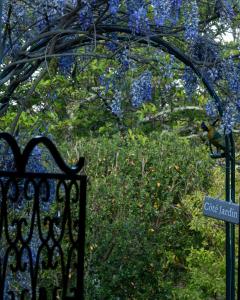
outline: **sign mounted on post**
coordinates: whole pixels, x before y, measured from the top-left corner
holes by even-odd
[[[237,224],[239,224],[239,216],[240,206],[237,204],[217,199],[207,196],[206,196],[204,200],[203,209],[203,214],[206,216],[221,220],[232,223]]]

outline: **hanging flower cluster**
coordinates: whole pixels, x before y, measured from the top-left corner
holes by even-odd
[[[121,91],[116,91],[113,97],[113,100],[110,106],[111,108],[112,113],[119,117],[121,117],[122,113],[121,105],[122,101],[122,95]]]
[[[229,23],[233,19],[235,15],[233,7],[236,5],[240,5],[232,2],[236,2],[235,1],[229,0],[218,0],[217,2],[216,0],[215,8],[216,12],[220,15],[222,22],[226,22]]]
[[[74,56],[70,55],[65,55],[67,56],[62,56],[59,60],[59,68],[61,73],[66,76],[71,74],[71,73],[75,60]]]
[[[214,100],[209,100],[206,105],[206,112],[209,117],[213,118],[217,117],[218,113],[218,111],[216,106],[214,102],[212,101]]]
[[[225,107],[222,119],[222,126],[224,130],[225,134],[227,134],[231,133],[232,130],[236,121],[236,109],[234,105],[230,104]]]
[[[112,15],[116,15],[119,9],[120,4],[120,0],[109,0],[109,10]]]
[[[196,0],[194,0],[189,2],[187,8],[184,12],[185,18],[184,25],[185,23],[185,39],[190,42],[192,42],[196,40],[199,34],[198,30],[199,20],[199,15],[198,6]]]
[[[133,33],[137,34],[141,34],[141,33],[145,34],[149,32],[150,28],[149,20],[147,16],[147,11],[144,7],[140,7],[140,8],[132,13],[129,18],[129,22],[128,24],[131,29]]]
[[[171,21],[170,22],[174,24],[178,21],[179,16],[180,8],[182,4],[182,0],[151,0],[151,4],[153,8],[155,25],[156,23],[157,27],[162,26],[167,22]]]
[[[183,76],[184,84],[185,91],[189,98],[190,100],[192,97],[192,96],[196,90],[198,85],[198,79],[194,72],[193,71],[190,67],[185,67]]]
[[[87,2],[81,10],[80,9],[79,16],[80,22],[82,30],[87,30],[93,23],[93,14],[91,5],[88,3]]]
[[[136,80],[134,80],[131,86],[132,106],[136,108],[137,108],[143,103],[146,101],[147,101],[151,100],[152,96],[152,74],[150,71],[146,71],[140,75]]]
[[[232,97],[236,100],[240,99],[240,64],[238,64],[234,63],[233,59],[231,56],[229,59],[225,60],[224,65],[225,70],[224,70],[226,78],[228,85],[228,87]]]

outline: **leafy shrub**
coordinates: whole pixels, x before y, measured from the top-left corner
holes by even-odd
[[[130,133],[127,137],[115,136],[111,139],[107,138],[84,140],[80,140],[77,145],[78,150],[87,157],[87,174],[89,178],[89,187],[87,212],[86,263],[85,275],[86,299],[173,299],[176,295],[184,293],[184,289],[178,289],[181,284],[184,288],[186,282],[196,280],[194,266],[199,264],[197,260],[204,262],[202,259],[208,251],[203,249],[206,242],[203,232],[191,228],[192,211],[187,209],[185,199],[195,191],[206,191],[211,183],[211,162],[206,151],[201,147],[193,147],[187,140],[168,133],[154,133],[147,137]],[[192,295],[196,295],[197,287],[192,283]],[[208,265],[211,264],[211,258],[212,250],[209,250],[209,258]],[[209,289],[204,295],[211,294],[215,291]],[[185,290],[185,294],[190,291]]]
[[[149,137],[129,131],[127,136],[114,135],[111,139],[107,137],[84,139],[80,139],[72,149],[71,155],[75,156],[76,149],[87,158],[86,172],[89,179],[87,209],[87,226],[85,268],[85,285],[86,299],[92,300],[113,299],[187,299],[197,299],[201,300],[210,299],[223,299],[224,287],[225,260],[224,255],[224,223],[202,216],[202,203],[204,195],[209,191],[209,195],[215,195],[223,188],[223,177],[221,171],[214,168],[206,150],[202,147],[192,145],[187,139],[181,138],[172,133],[152,133]],[[67,248],[67,239],[64,244]]]
[[[186,260],[186,265],[187,275],[183,281],[174,289],[175,299],[182,299],[186,300],[195,299],[203,300],[208,299],[216,299],[221,300],[225,299],[225,229],[224,222],[222,221],[204,217],[202,213],[202,203],[205,192],[196,191],[191,195],[187,195],[182,202],[183,209],[188,210],[188,226],[195,234],[198,233],[202,238],[202,243],[195,247],[192,246],[189,250],[189,254]],[[224,175],[218,167],[212,173],[212,185],[208,194],[219,197],[219,192],[223,192],[221,196],[224,200]]]

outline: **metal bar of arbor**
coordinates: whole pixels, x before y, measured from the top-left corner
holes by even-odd
[[[226,222],[226,300],[235,300],[235,225],[230,223]],[[234,140],[232,132],[225,136],[225,163],[226,167],[225,184],[225,197],[227,202],[235,202],[235,147]],[[187,65],[192,68],[195,73],[202,81],[207,90],[214,100],[220,116],[221,118],[223,115],[223,106],[221,101],[217,94],[212,86],[198,68],[196,68],[192,62],[183,57],[182,61]],[[240,256],[238,256],[238,296],[237,300],[240,300]],[[240,246],[240,237],[239,239],[239,248]],[[240,235],[240,228],[239,233]]]
[[[226,222],[226,300],[235,300],[235,225],[230,223]],[[227,202],[235,202],[235,147],[234,140],[232,132],[229,134],[225,135],[225,142],[226,146],[225,153],[226,151],[225,160],[226,169],[225,182],[225,196]],[[207,90],[214,100],[216,104],[220,117],[224,116],[223,115],[223,106],[221,101],[214,89],[199,69],[195,67],[195,65],[184,57],[179,56],[180,59],[187,65],[192,68],[195,73],[202,81]],[[240,255],[238,255],[238,296],[237,300],[240,300]],[[240,236],[239,238],[239,248],[240,246]],[[240,235],[240,228],[239,233]]]
[[[209,94],[214,100],[220,116],[221,118],[223,115],[223,107],[222,102],[215,91],[213,87],[198,67],[195,66],[191,59],[177,49],[161,38],[157,37],[150,37],[150,40],[154,42],[164,50],[173,55],[181,61],[187,66],[191,68],[194,72],[201,80]],[[235,225],[230,223],[226,222],[226,300],[235,300]],[[225,135],[226,147],[226,157],[225,155],[226,171],[225,185],[226,189],[226,201],[235,202],[235,149],[233,136],[232,132],[229,134]],[[240,300],[240,278],[240,251],[239,249],[238,264],[238,300]],[[240,246],[240,236],[239,238],[239,248]],[[239,236],[240,234],[240,227],[239,229]]]
[[[174,56],[178,59],[185,65],[191,68],[198,77],[199,77],[209,94],[214,100],[220,116],[221,118],[223,115],[223,107],[222,102],[211,84],[204,75],[198,67],[192,62],[190,58],[162,38],[157,36],[148,36],[147,40],[143,39],[139,42],[150,44],[155,47],[160,47],[164,51]],[[235,298],[235,228],[234,224],[230,224],[226,221],[226,300],[234,300]],[[225,181],[226,193],[226,201],[233,202],[235,201],[235,158],[234,141],[232,133],[225,135],[226,145],[226,151],[227,155],[225,156],[226,170],[226,177]],[[131,30],[127,28],[120,28],[117,26],[112,25],[110,26],[106,25],[99,28],[106,32],[119,32],[131,34]],[[238,268],[240,268],[240,255],[238,257]],[[240,281],[238,278],[238,286],[240,289]],[[144,34],[137,34],[140,36],[144,36]],[[239,238],[239,248],[240,246],[240,236]],[[240,295],[237,299],[240,300]],[[240,269],[239,270],[239,277],[240,275]],[[239,233],[240,235],[240,228]]]
[[[232,268],[230,252],[231,253],[230,245],[231,247],[230,238],[230,223],[226,222],[226,300],[231,300],[232,298],[231,296],[232,292],[231,285],[232,279],[231,274],[232,274],[231,270]],[[226,164],[225,183],[226,181],[225,189],[226,201],[230,203],[230,184],[229,186],[230,178],[230,154],[228,150],[229,148],[229,140],[227,136],[225,138],[226,149],[225,153],[226,157]]]
[[[222,102],[211,84],[204,75],[199,68],[195,66],[191,59],[163,39],[158,37],[150,37],[150,41],[154,42],[152,45],[156,47],[156,45],[161,47],[163,51],[165,51],[174,56],[181,61],[187,66],[191,68],[194,72],[200,79],[210,95],[214,100],[220,116],[221,118],[223,115],[223,107]],[[226,222],[226,300],[235,300],[235,225],[230,223]],[[226,194],[226,201],[235,202],[235,149],[233,136],[232,132],[229,134],[225,135],[226,147],[226,154],[225,158],[226,168],[226,176],[225,180]],[[238,263],[239,273],[240,278],[240,251],[239,249]],[[240,279],[238,279],[238,289],[240,289]],[[240,300],[240,291],[239,293],[238,300]],[[240,246],[240,236],[239,238],[239,248]],[[239,236],[240,234],[240,227],[239,229]]]
[[[230,154],[231,178],[231,190],[230,195],[231,193],[231,202],[235,203],[235,145],[233,137],[233,136],[232,132],[229,137],[230,143],[231,152],[230,150],[231,156]],[[231,224],[231,240],[233,244],[231,248],[232,252],[231,254],[232,258],[232,291],[233,299],[235,299],[235,225],[233,224]]]
[[[141,40],[141,43],[151,43],[151,45],[155,47],[160,47],[164,51],[174,56],[178,59],[185,65],[191,68],[198,77],[199,77],[209,94],[214,100],[220,116],[221,118],[223,115],[223,107],[222,102],[211,84],[204,75],[198,67],[192,62],[190,58],[162,38],[157,36],[151,36],[146,40]],[[234,235],[235,231],[235,226],[230,224],[226,221],[226,300],[235,300],[235,239]],[[226,151],[227,155],[225,156],[226,168],[226,177],[225,181],[226,191],[226,201],[235,201],[235,158],[234,141],[232,133],[225,135],[226,145]],[[114,27],[114,25],[104,27],[102,25],[100,29],[104,29],[109,32],[119,32],[130,33],[130,29],[124,28]],[[240,256],[239,254],[238,263],[238,268],[240,268]],[[144,36],[143,34],[139,34],[139,36]],[[240,237],[239,239],[239,248],[240,246]],[[240,287],[240,279],[239,283],[238,287]],[[239,271],[239,277],[240,275],[240,269]],[[240,295],[238,299],[240,300]]]
[[[226,222],[226,300],[235,300],[235,225],[230,223]],[[226,201],[235,203],[235,148],[234,141],[232,133],[225,136],[225,141],[226,149],[225,153],[226,169],[225,185]]]

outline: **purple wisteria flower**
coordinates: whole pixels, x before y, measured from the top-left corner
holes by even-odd
[[[218,113],[217,107],[216,107],[215,103],[211,100],[207,102],[206,107],[206,112],[208,116],[213,118],[217,117]]]
[[[216,0],[215,9],[217,13],[219,13],[220,16],[223,23],[231,23],[232,19],[234,18],[235,14],[233,7],[233,6],[237,4],[235,4],[230,0],[218,0],[217,2]]]
[[[122,115],[121,103],[122,99],[122,95],[120,91],[116,91],[114,95],[113,100],[110,106],[111,108],[112,113],[119,117]]]
[[[152,78],[152,74],[150,71],[146,71],[140,75],[136,80],[134,80],[131,86],[132,106],[136,108],[138,108],[143,102],[151,100],[152,96],[152,82],[151,84]]]
[[[196,0],[192,1],[190,1],[187,6],[184,13],[185,19],[184,21],[185,25],[185,39],[190,42],[192,42],[197,39],[198,35],[199,14],[198,7]]]
[[[93,23],[93,12],[90,4],[88,3],[86,3],[82,9],[80,11],[79,15],[81,27],[83,30],[87,30]]]
[[[190,53],[195,60],[201,61],[205,63],[207,62],[210,63],[215,63],[220,57],[220,47],[218,43],[208,37],[204,36],[198,36],[196,40],[191,44],[190,49]]]
[[[119,46],[118,45],[118,37],[116,33],[111,33],[106,36],[109,37],[109,42],[108,40],[105,44],[106,48],[112,52],[115,52],[117,50]]]
[[[102,74],[99,78],[100,85],[104,87],[104,94],[105,94],[109,91],[111,83],[111,79],[109,78],[107,78],[106,74]]]
[[[112,15],[116,15],[119,9],[120,4],[120,0],[109,0],[109,10]]]
[[[236,102],[236,106],[238,111],[240,112],[240,100],[239,98]]]
[[[71,74],[71,73],[75,59],[73,55],[65,55],[67,56],[62,56],[59,60],[59,68],[61,73],[66,76]]]
[[[129,69],[131,64],[131,59],[129,57],[129,51],[126,47],[124,50],[119,53],[118,58],[121,65],[120,70],[121,70],[120,72],[121,74]]]
[[[145,34],[149,32],[150,30],[149,20],[147,16],[147,10],[142,6],[137,10],[132,13],[129,17],[129,26],[134,34]]]
[[[115,94],[115,91],[119,89],[121,84],[123,83],[124,77],[126,73],[130,68],[131,66],[133,69],[133,63],[129,56],[129,49],[125,48],[123,49],[117,53],[118,62],[121,64],[115,69],[110,68],[106,69],[105,73],[101,75],[99,79],[100,83],[100,85],[105,89],[101,92],[103,96],[104,95],[111,91]]]
[[[214,83],[221,78],[220,77],[219,71],[218,69],[213,67],[214,68],[209,68],[205,70],[207,71],[204,71],[204,73],[209,82]]]
[[[151,3],[153,7],[154,15],[154,19],[155,23],[157,26],[161,26],[164,25],[165,21],[169,18],[171,11],[170,1],[165,1],[151,0]]]
[[[225,108],[222,119],[222,126],[224,130],[225,134],[227,134],[231,133],[232,130],[236,121],[235,107],[232,105],[230,104],[225,107]]]
[[[145,1],[143,0],[126,0],[126,6],[128,15],[132,15],[135,11],[137,11],[142,7],[144,7],[145,3]]]
[[[183,76],[184,84],[185,91],[189,98],[191,99],[192,96],[196,90],[198,85],[198,79],[194,72],[193,71],[190,67],[185,67]]]
[[[159,26],[163,26],[165,23],[170,21],[174,24],[176,23],[179,17],[179,13],[182,2],[182,0],[151,0],[151,4],[153,8],[155,25]]]
[[[240,64],[237,64],[234,62],[232,57],[230,57],[227,61],[226,59],[224,66],[225,70],[225,74],[229,89],[232,95],[235,99],[239,99],[240,97],[240,79],[239,81],[240,75]]]

